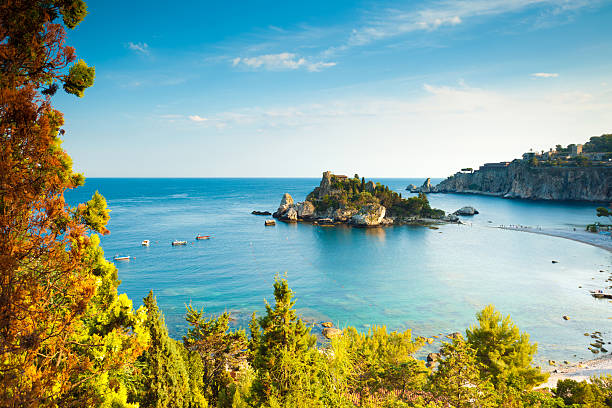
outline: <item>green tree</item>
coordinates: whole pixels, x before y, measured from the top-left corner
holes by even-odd
[[[201,373],[203,385],[203,393],[212,405],[216,405],[220,394],[234,382],[232,375],[236,376],[246,365],[247,355],[247,341],[244,330],[232,331],[229,328],[230,313],[226,312],[217,317],[205,318],[203,309],[199,311],[188,305],[186,319],[190,326],[187,334],[183,338],[186,349],[199,355],[202,363],[202,369]]]
[[[153,407],[157,408],[203,406],[190,404],[199,398],[192,396],[192,382],[189,375],[188,364],[190,360],[184,360],[185,355],[182,344],[169,337],[163,316],[158,307],[152,290],[143,301],[147,312],[147,318],[145,327],[150,337],[150,347],[137,359],[142,371],[136,377],[137,379],[133,397],[139,402],[141,407]],[[199,394],[199,388],[194,388],[195,394]]]
[[[480,375],[484,368],[477,356],[477,352],[462,338],[455,338],[452,343],[444,343],[441,349],[441,360],[437,369],[432,375],[430,389],[438,401],[443,401],[451,406],[456,408],[481,407],[498,407],[495,397],[494,388],[488,377]]]
[[[408,393],[422,388],[426,381],[428,371],[423,361],[417,360],[412,356],[424,345],[424,338],[413,342],[410,330],[388,333],[386,327],[373,327],[366,333],[359,333],[354,327],[349,327],[343,330],[342,336],[332,340],[332,352],[333,358],[330,362],[335,387],[347,395],[357,395],[361,405],[376,400],[385,395],[395,395],[401,398]]]
[[[529,335],[525,333],[520,333],[519,328],[514,324],[509,316],[504,317],[496,311],[493,305],[489,305],[477,314],[478,326],[471,326],[466,332],[468,345],[476,350],[478,361],[482,364],[481,374],[482,378],[490,378],[496,388],[507,385],[522,389],[530,389],[546,380],[548,374],[542,373],[540,369],[532,366],[533,357],[537,351],[537,344],[529,342]]]
[[[334,398],[332,390],[326,387],[329,380],[325,358],[316,348],[316,337],[310,334],[310,330],[297,315],[294,307],[293,292],[289,289],[287,281],[277,276],[274,285],[275,304],[272,306],[266,302],[266,315],[259,319],[259,330],[252,334],[253,339],[257,339],[257,348],[254,353],[253,366],[255,373],[252,389],[252,397],[254,406],[275,407],[302,407],[329,406],[329,401]]]
[[[603,207],[599,207],[596,209],[596,213],[598,217],[608,217],[611,221],[612,219],[612,205],[610,209]]]

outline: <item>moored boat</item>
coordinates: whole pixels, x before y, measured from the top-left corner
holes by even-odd
[[[176,240],[172,242],[172,246],[176,246],[187,245],[187,241],[182,241]]]
[[[128,261],[130,260],[130,256],[123,256],[115,255],[113,259],[113,260],[118,261]]]
[[[198,234],[195,239],[198,240],[206,240],[212,238],[208,235],[202,235]]]
[[[150,241],[148,240],[143,240],[141,244],[143,246],[147,246],[147,248],[150,244]]]

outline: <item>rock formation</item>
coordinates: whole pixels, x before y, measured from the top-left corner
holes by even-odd
[[[576,167],[562,166],[533,166],[523,161],[517,160],[504,167],[485,168],[469,173],[459,172],[443,181],[433,188],[432,192],[449,193],[472,193],[499,196],[507,198],[539,199],[546,200],[571,200],[605,202],[612,202],[612,166],[603,165],[599,166]]]
[[[429,178],[427,178],[421,187],[420,186],[419,192],[426,193],[428,193],[432,191],[433,187],[431,183],[431,179]]]
[[[459,209],[453,213],[455,215],[472,216],[479,213],[474,207],[468,206],[466,206]]]
[[[385,216],[386,211],[385,207],[379,204],[369,204],[362,207],[356,214],[351,217],[350,222],[352,225],[361,226],[376,226],[380,225]]]

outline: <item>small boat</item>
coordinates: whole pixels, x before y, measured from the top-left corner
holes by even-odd
[[[182,241],[176,240],[172,242],[172,246],[174,246],[187,245],[187,241]]]
[[[118,261],[128,261],[130,260],[130,256],[123,256],[115,255],[113,259],[113,260]]]
[[[603,291],[599,291],[595,292],[596,291],[591,291],[591,295],[595,298],[602,299],[612,299],[612,293],[604,293]]]
[[[141,244],[143,246],[147,246],[147,248],[150,244],[150,241],[148,240],[143,240]]]
[[[208,235],[202,235],[198,234],[195,238],[197,240],[206,240],[212,238]]]
[[[274,220],[265,220],[265,226],[275,226],[276,224]]]

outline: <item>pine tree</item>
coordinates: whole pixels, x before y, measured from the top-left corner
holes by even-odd
[[[529,343],[529,335],[525,333],[520,333],[519,328],[514,324],[509,316],[503,318],[501,314],[495,310],[494,305],[489,305],[477,314],[478,326],[472,326],[466,331],[468,344],[476,350],[478,359],[483,364],[482,377],[486,378],[490,377],[496,388],[512,385],[520,389],[530,389],[546,380],[548,374],[542,373],[540,369],[531,365],[537,350],[537,343]]]
[[[463,338],[459,338],[450,343],[444,343],[441,349],[441,361],[432,376],[430,389],[438,401],[442,401],[451,406],[457,408],[488,407],[498,407],[493,387],[488,378],[481,378],[481,364],[476,357],[476,351],[467,344]]]
[[[316,349],[316,337],[310,334],[310,330],[297,315],[294,308],[293,292],[289,289],[287,281],[276,276],[274,287],[275,306],[266,303],[266,315],[259,320],[260,333],[251,334],[258,342],[253,361],[253,367],[256,373],[252,389],[253,402],[255,406],[292,407],[303,407],[326,406],[328,399],[333,398],[331,390],[324,385],[329,382],[326,360]]]

